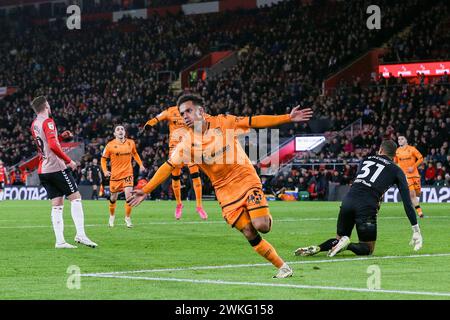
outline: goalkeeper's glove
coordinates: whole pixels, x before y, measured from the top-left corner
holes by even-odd
[[[414,251],[418,251],[422,246],[423,242],[423,239],[420,230],[418,223],[417,225],[412,226],[413,234],[412,238],[409,244],[409,245],[413,246],[414,250]]]

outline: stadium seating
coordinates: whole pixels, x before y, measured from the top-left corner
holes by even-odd
[[[408,16],[423,15],[425,20],[434,17],[445,22],[448,10],[442,1],[400,1],[383,13],[383,31],[369,31],[363,22],[365,18],[348,14],[362,9],[364,1],[317,1],[311,6],[300,6],[298,1],[286,1],[270,8],[217,14],[188,16],[180,15],[161,17],[155,15],[145,20],[125,19],[114,25],[104,22],[85,23],[82,31],[68,31],[59,24],[38,27],[29,25],[3,24],[0,36],[0,50],[8,54],[0,56],[0,86],[18,86],[19,92],[0,100],[0,157],[9,168],[32,156],[35,152],[28,128],[34,118],[28,102],[38,94],[47,94],[53,107],[53,115],[60,131],[70,129],[86,146],[86,154],[78,173],[79,182],[83,181],[83,169],[93,157],[99,157],[107,140],[112,139],[113,124],[126,123],[129,137],[136,139],[138,148],[148,172],[144,178],[148,179],[168,156],[166,128],[160,125],[138,137],[139,126],[176,101],[168,81],[160,79],[160,72],[170,71],[176,74],[214,48],[222,46],[239,52],[238,64],[213,79],[199,80],[188,89],[205,97],[207,109],[211,114],[228,113],[243,115],[287,112],[295,104],[310,105],[316,110],[316,117],[331,119],[331,132],[338,132],[356,119],[363,119],[363,130],[350,137],[338,135],[315,159],[334,159],[340,162],[357,159],[374,152],[381,139],[405,132],[411,143],[427,156],[424,171],[441,163],[444,171],[428,180],[434,182],[440,174],[445,182],[449,172],[448,141],[450,125],[448,79],[420,86],[375,79],[370,87],[364,89],[356,78],[350,85],[342,83],[333,96],[320,96],[321,84],[324,78],[373,46],[379,46],[392,37],[399,28],[408,26]],[[419,21],[410,27],[424,32],[411,32],[404,38],[393,37],[390,53],[384,59],[448,58],[448,33],[441,36],[438,44],[429,45],[426,36],[440,32],[446,23],[424,24]],[[341,170],[328,169],[322,173],[309,169],[307,185],[322,175],[328,180],[348,184],[353,176],[344,165]],[[281,131],[282,136],[311,132],[307,125],[285,125]],[[92,12],[117,9],[104,7],[92,8]],[[415,51],[407,53],[402,49],[414,44]],[[206,182],[204,193],[212,192],[212,188]],[[294,177],[296,185],[305,173]],[[160,197],[163,187],[154,196]]]

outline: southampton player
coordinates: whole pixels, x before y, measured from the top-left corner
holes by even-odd
[[[377,216],[383,194],[396,183],[402,198],[405,212],[412,226],[413,234],[410,244],[417,252],[422,246],[422,238],[414,209],[409,194],[407,181],[404,172],[391,160],[395,155],[397,147],[393,140],[384,140],[377,155],[367,157],[362,160],[355,179],[349,191],[343,200],[341,205],[337,223],[337,237],[330,239],[319,245],[299,248],[295,251],[295,255],[310,256],[322,251],[328,251],[328,256],[332,257],[338,253],[347,249],[358,255],[369,255],[373,253],[377,236]],[[360,243],[350,243],[350,237],[355,224]]]
[[[404,172],[407,178],[410,196],[411,200],[417,211],[419,217],[423,218],[423,213],[419,203],[419,199],[421,191],[421,179],[418,170],[419,165],[423,162],[423,156],[415,147],[408,145],[407,139],[404,135],[400,135],[398,138],[399,147],[396,152],[394,160]]]
[[[94,248],[98,245],[93,242],[86,236],[84,228],[84,216],[81,198],[77,185],[69,169],[75,170],[78,165],[65,154],[61,148],[58,137],[56,126],[53,120],[49,117],[51,113],[51,108],[45,97],[39,96],[33,100],[31,105],[37,116],[31,126],[31,132],[37,146],[39,155],[39,162],[38,173],[41,183],[46,190],[49,198],[52,203],[51,218],[56,239],[55,248],[77,248],[74,246],[66,243],[64,236],[64,224],[63,217],[64,195],[71,203],[71,213],[76,229],[75,242]],[[71,134],[66,131],[62,136]]]
[[[136,149],[135,142],[131,139],[126,138],[125,126],[117,125],[114,130],[115,139],[110,141],[105,148],[101,160],[101,165],[104,176],[110,179],[110,199],[109,210],[110,214],[109,223],[110,228],[114,226],[116,203],[119,192],[125,192],[126,198],[130,197],[134,184],[134,180],[132,162],[132,157],[137,162],[140,168],[140,171],[144,171],[145,169]],[[125,202],[125,218],[126,226],[130,228],[133,226],[131,222],[131,207]],[[108,170],[107,165],[108,158],[110,161],[111,170]]]
[[[269,261],[279,270],[275,278],[285,278],[292,275],[292,270],[277,253],[273,246],[267,241],[262,239],[259,232],[266,233],[270,231],[272,226],[272,218],[270,214],[267,201],[263,192],[261,182],[250,160],[240,145],[237,138],[238,131],[243,131],[252,128],[264,128],[292,122],[306,121],[310,119],[313,111],[309,109],[301,110],[294,108],[290,114],[274,116],[237,117],[230,115],[209,116],[206,120],[203,108],[203,98],[193,95],[183,95],[178,101],[179,110],[189,130],[177,146],[167,162],[160,167],[149,183],[144,186],[142,190],[135,190],[132,197],[127,200],[132,206],[136,206],[146,198],[146,194],[151,192],[169,177],[173,168],[185,162],[186,158],[195,163],[204,171],[213,184],[225,221],[231,226],[242,232],[256,252]]]
[[[162,121],[167,121],[169,125],[169,154],[172,153],[179,141],[176,137],[182,136],[181,132],[177,134],[177,130],[185,131],[186,129],[183,119],[180,114],[177,106],[173,106],[164,111],[151,120],[147,121],[144,127],[149,126],[153,126]],[[202,184],[198,166],[194,164],[188,164],[188,167],[192,181],[196,197],[196,210],[202,220],[206,220],[208,216],[202,205]],[[182,168],[178,167],[172,171],[172,187],[177,204],[175,212],[175,217],[178,221],[181,218],[183,206],[181,199],[181,184],[180,177]]]
[[[3,199],[3,191],[5,184],[8,184],[7,173],[2,161],[0,159],[0,201],[4,200]]]

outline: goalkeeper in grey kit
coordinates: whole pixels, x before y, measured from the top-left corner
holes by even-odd
[[[422,246],[422,237],[414,209],[409,194],[408,184],[404,173],[393,161],[397,147],[393,140],[385,140],[381,144],[378,155],[366,157],[362,160],[358,169],[356,178],[341,205],[337,223],[337,236],[322,243],[322,244],[299,248],[295,251],[295,255],[304,256],[311,256],[323,251],[328,251],[328,256],[332,257],[345,250],[349,250],[358,255],[371,255],[375,248],[377,233],[377,216],[383,194],[394,184],[398,187],[403,203],[404,209],[412,227],[413,235],[410,243],[417,252]],[[350,242],[350,237],[355,224],[359,240],[358,244]]]

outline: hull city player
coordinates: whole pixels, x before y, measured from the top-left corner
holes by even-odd
[[[423,162],[423,157],[421,153],[413,146],[408,145],[408,141],[404,135],[400,135],[398,138],[399,147],[396,152],[396,156],[394,158],[394,162],[398,164],[405,174],[407,178],[410,195],[411,200],[420,218],[424,217],[418,198],[420,197],[421,191],[421,179],[418,170],[419,165]]]
[[[39,164],[38,173],[41,183],[47,192],[52,204],[51,218],[56,239],[55,248],[66,248],[71,249],[76,247],[66,242],[64,236],[63,205],[64,207],[64,196],[71,202],[71,215],[76,228],[75,242],[94,248],[98,245],[91,241],[86,235],[84,228],[84,216],[81,198],[77,185],[69,169],[76,170],[77,164],[64,153],[59,143],[56,126],[53,120],[49,117],[51,113],[51,108],[45,97],[39,96],[33,100],[31,104],[33,109],[37,115],[31,126],[31,132],[37,146],[39,155]],[[63,135],[71,135],[68,131]]]
[[[266,240],[261,237],[260,233],[269,233],[272,226],[272,218],[267,201],[262,190],[261,182],[250,160],[241,146],[237,138],[238,132],[242,133],[252,128],[263,128],[276,126],[292,122],[308,121],[312,115],[312,109],[301,110],[297,107],[289,114],[274,116],[263,115],[251,117],[238,117],[231,115],[224,115],[205,117],[202,98],[194,95],[186,95],[180,97],[177,104],[181,115],[189,129],[186,134],[177,145],[169,160],[162,165],[149,182],[140,190],[135,190],[132,197],[127,199],[131,206],[138,206],[156,187],[167,179],[175,168],[187,162],[194,162],[210,179],[214,187],[217,198],[221,207],[223,218],[230,226],[240,231],[257,253],[264,258],[272,263],[279,271],[274,278],[286,278],[292,276],[293,271],[278,254],[273,246]],[[201,155],[201,161],[195,161],[196,155]],[[194,126],[201,130],[194,130]]]
[[[131,191],[133,190],[134,182],[132,159],[136,161],[139,166],[141,171],[144,171],[145,169],[137,151],[135,143],[132,139],[126,138],[126,132],[124,126],[120,125],[117,125],[114,130],[115,139],[111,140],[106,146],[103,152],[101,160],[101,165],[103,173],[106,177],[110,179],[110,200],[109,209],[110,213],[109,222],[109,227],[114,227],[116,204],[119,193],[124,192],[126,197],[131,196]],[[132,228],[131,216],[132,208],[125,202],[125,223],[128,228]],[[110,165],[110,170],[108,170],[107,163],[109,159]]]
[[[380,206],[380,202],[383,195],[390,187],[396,184],[402,197],[405,212],[412,226],[413,234],[410,244],[417,252],[422,246],[422,237],[413,205],[409,196],[408,184],[404,173],[393,161],[397,147],[393,140],[384,140],[381,145],[378,155],[364,158],[361,163],[355,180],[350,190],[342,202],[337,223],[337,236],[319,245],[299,248],[295,251],[295,255],[306,256],[314,255],[322,251],[328,251],[328,256],[332,257],[345,250],[349,250],[358,255],[369,255],[373,253],[377,236],[377,216]],[[360,243],[350,243],[350,237],[355,224]]]
[[[148,126],[154,127],[158,122],[167,121],[169,126],[169,154],[172,153],[179,141],[176,137],[177,130],[184,130],[187,128],[184,123],[183,119],[180,114],[177,106],[172,106],[161,113],[154,118],[146,122],[144,129]],[[202,205],[202,182],[199,173],[199,169],[197,165],[191,163],[187,164],[190,174],[196,198],[196,210],[202,220],[206,220],[208,216]],[[175,217],[178,221],[182,216],[183,206],[181,198],[181,183],[180,178],[182,171],[182,167],[172,170],[172,187],[176,201]]]

